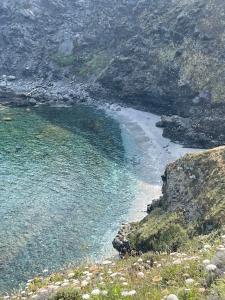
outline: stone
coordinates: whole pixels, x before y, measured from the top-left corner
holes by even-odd
[[[7,80],[9,81],[13,81],[16,80],[16,76],[12,75],[8,75],[10,76],[7,76]]]

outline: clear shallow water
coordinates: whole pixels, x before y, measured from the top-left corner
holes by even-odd
[[[47,268],[50,272],[72,262],[81,260],[87,257],[99,258],[111,249],[111,240],[120,223],[126,218],[130,204],[134,199],[136,179],[127,161],[121,135],[121,130],[118,122],[100,110],[85,106],[77,106],[73,108],[59,108],[41,107],[31,111],[0,107],[0,238],[0,288],[1,292],[17,287],[21,283]],[[6,120],[11,117],[11,121]]]
[[[193,150],[184,148],[162,137],[162,130],[154,126],[159,119],[157,116],[129,108],[114,107],[99,109],[82,105],[78,105],[72,108],[41,107],[31,110],[0,107],[0,293],[17,287],[23,282],[46,269],[50,272],[87,258],[98,259],[113,254],[111,242],[122,221],[138,220],[144,216],[146,205],[161,194],[161,176],[167,163]]]

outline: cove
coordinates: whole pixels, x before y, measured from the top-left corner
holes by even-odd
[[[71,108],[42,106],[33,109],[0,107],[0,261],[0,291],[5,292],[17,287],[22,283],[45,270],[51,272],[86,259],[96,260],[113,255],[111,242],[121,222],[143,217],[145,205],[160,194],[161,176],[166,163],[191,150],[172,143],[162,137],[160,129],[155,128],[156,116],[131,109],[102,109],[92,106],[78,104]]]

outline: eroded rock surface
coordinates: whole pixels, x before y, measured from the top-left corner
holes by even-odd
[[[225,189],[225,147],[221,147],[195,154],[188,154],[175,162],[168,165],[163,176],[163,189],[162,187],[163,196],[149,208],[149,215],[140,222],[131,225],[131,229],[126,238],[129,243],[131,249],[144,252],[151,251],[176,251],[189,241],[202,236],[208,236],[208,239],[223,231],[225,227],[225,197],[224,193]],[[218,252],[213,261],[223,272],[224,252]]]
[[[45,102],[54,94],[53,98],[68,99],[64,87],[74,90],[75,96],[70,96],[71,104],[78,99],[87,97],[118,101],[168,116],[162,119],[161,125],[164,129],[165,136],[189,146],[200,147],[210,147],[225,144],[224,126],[225,104],[225,90],[224,23],[225,5],[223,0],[181,0],[141,0],[101,0],[69,1],[37,0],[3,0],[0,4],[0,94],[2,99],[9,92],[15,91],[17,104],[19,90],[23,89],[28,95],[35,86],[40,86],[33,98],[38,102],[41,97]],[[56,94],[51,87],[53,83],[58,86]],[[178,117],[167,118],[174,115]]]

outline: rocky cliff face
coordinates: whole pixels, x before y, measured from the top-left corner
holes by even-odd
[[[114,246],[121,251],[123,245],[130,253],[132,249],[139,251],[175,251],[184,245],[189,241],[205,236],[209,239],[225,229],[225,197],[224,193],[225,189],[225,147],[221,147],[197,154],[189,154],[173,163],[169,164],[163,177],[163,196],[158,200],[148,207],[149,215],[139,223],[132,225],[129,234],[126,230],[126,237],[120,234],[114,241]]]
[[[223,0],[168,0],[122,0],[91,0],[62,1],[44,0],[3,0],[0,4],[0,76],[16,75],[17,81],[10,82],[5,76],[0,83],[2,96],[8,97],[7,92],[10,88],[20,94],[22,85],[23,94],[31,96],[37,100],[54,98],[73,102],[74,99],[87,97],[87,93],[92,97],[118,100],[129,104],[141,106],[154,112],[167,115],[158,126],[164,127],[164,135],[189,146],[202,147],[218,146],[225,143],[225,127],[223,120],[225,113],[225,87],[224,26],[225,5]],[[65,89],[61,90],[62,85],[70,92],[65,96]],[[29,94],[31,90],[36,92]]]

